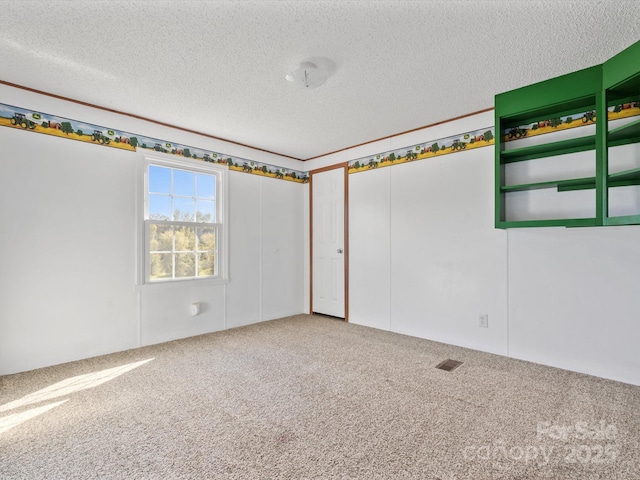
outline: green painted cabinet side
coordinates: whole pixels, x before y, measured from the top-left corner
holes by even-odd
[[[640,70],[639,66],[640,58],[640,40],[605,62],[603,65],[603,87],[607,89],[611,88],[628,79],[638,74]]]
[[[499,113],[501,119],[514,125],[555,113],[571,113],[572,109],[583,107],[594,103],[594,96],[602,90],[602,65],[592,67],[496,95],[495,100],[495,108]]]

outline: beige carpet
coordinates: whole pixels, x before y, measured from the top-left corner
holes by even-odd
[[[9,376],[0,377],[0,478],[5,479],[376,479],[475,480],[487,479],[640,480],[640,388],[620,383],[354,325],[323,317],[303,315]],[[434,368],[448,357],[465,362],[451,373]]]

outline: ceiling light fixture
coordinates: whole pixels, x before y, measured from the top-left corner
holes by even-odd
[[[310,62],[302,62],[299,67],[286,75],[287,82],[288,81],[306,89],[313,89],[318,87],[324,83],[328,77],[327,73],[315,64]]]

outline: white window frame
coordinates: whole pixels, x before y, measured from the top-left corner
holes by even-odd
[[[137,185],[139,190],[138,199],[138,231],[139,245],[138,252],[139,262],[137,284],[141,286],[152,285],[162,285],[190,282],[207,283],[225,283],[229,282],[228,267],[228,169],[227,165],[214,164],[202,161],[177,158],[169,154],[143,152],[138,175]],[[148,249],[149,224],[154,222],[148,218],[148,209],[149,165],[153,165],[184,170],[216,176],[216,221],[215,225],[216,229],[216,260],[217,275],[204,277],[174,278],[150,281],[150,253]],[[177,224],[196,225],[201,222],[174,222]]]

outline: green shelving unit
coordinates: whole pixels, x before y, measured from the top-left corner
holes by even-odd
[[[559,226],[588,226],[640,224],[640,204],[636,215],[609,216],[609,198],[612,188],[640,185],[640,153],[635,166],[613,173],[609,172],[610,160],[617,156],[617,147],[640,142],[640,118],[622,126],[609,128],[609,108],[621,109],[640,103],[640,41],[602,64],[497,95],[495,99],[495,118],[496,132],[495,155],[495,227],[502,228]],[[593,211],[593,216],[569,218],[559,210],[558,217],[528,218],[522,212],[513,214],[509,208],[513,194],[524,195],[528,192],[553,189],[558,207],[562,209],[565,191],[595,190],[595,204],[585,205],[579,209]],[[553,168],[558,170],[558,179],[551,178],[540,181],[525,181],[515,184],[506,183],[508,169],[523,161],[524,171],[535,170],[535,161],[555,156]],[[567,173],[562,171],[571,153],[594,151],[592,164],[588,165],[588,176],[580,175],[567,179]],[[580,128],[576,126],[595,125],[595,134]],[[560,135],[548,131],[566,132]]]

